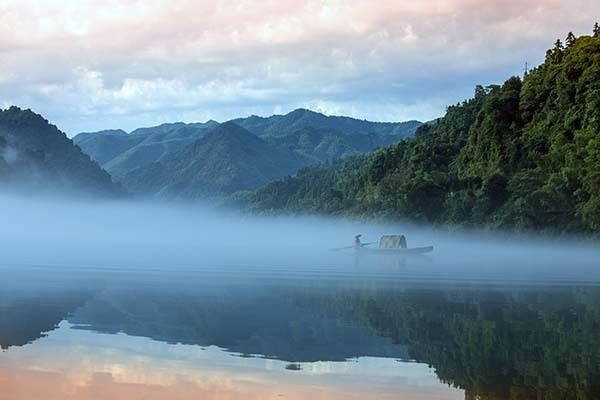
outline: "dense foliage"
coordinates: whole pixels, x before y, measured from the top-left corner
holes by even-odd
[[[511,77],[504,84],[485,87],[478,86],[472,99],[448,108],[446,115],[434,123],[420,126],[414,139],[407,139],[369,155],[355,157],[331,167],[321,166],[308,168],[297,174],[259,189],[250,200],[250,209],[264,211],[346,213],[403,218],[428,223],[525,230],[556,230],[574,232],[600,232],[600,37],[596,31],[593,36],[575,37],[570,33],[565,46],[559,41],[547,53],[545,63],[527,73],[524,78]]]

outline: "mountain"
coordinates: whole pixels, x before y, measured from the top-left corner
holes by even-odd
[[[326,116],[320,113],[304,109],[297,109],[285,115],[275,115],[267,118],[256,116],[251,116],[247,118],[241,118],[231,121],[238,125],[259,136],[283,136],[292,134],[305,128],[309,128],[331,130],[343,133],[348,135],[353,134],[378,134],[391,135],[401,138],[412,136],[416,130],[422,123],[418,121],[409,121],[396,123],[384,122],[373,122],[346,117],[338,116]]]
[[[286,115],[277,115],[266,118],[254,116],[230,121],[238,125],[276,145],[286,146],[302,156],[306,156],[317,162],[326,161],[371,150],[382,145],[391,143],[405,137],[412,136],[421,123],[417,121],[410,121],[398,123],[388,123],[372,122],[345,117],[333,117],[303,109],[298,109]],[[207,131],[219,124],[214,120],[206,123],[185,124],[180,122],[163,124],[155,127],[137,129],[129,133],[119,130],[108,130],[96,132],[80,133],[72,139],[83,151],[96,161],[115,178],[120,179],[129,172],[146,164],[156,161],[170,153],[177,152],[205,135]]]
[[[399,138],[393,135],[372,133],[366,134],[345,134],[339,131],[327,129],[310,128],[306,127],[292,133],[278,136],[264,136],[265,140],[277,146],[286,148],[306,158],[313,160],[313,163],[330,162],[339,159],[371,151],[378,147],[396,142]]]
[[[254,189],[274,179],[293,173],[303,166],[309,164],[308,160],[288,150],[280,148],[269,143],[232,122],[228,122],[217,126],[208,132],[206,136],[179,151],[167,154],[159,160],[135,169],[122,177],[121,182],[133,193],[149,195],[155,194],[163,197],[193,198],[219,196],[230,194],[237,191]]]
[[[286,154],[292,157],[291,164],[303,166],[312,163],[329,162],[336,159],[366,152],[413,134],[421,122],[411,121],[400,123],[381,123],[358,120],[346,117],[329,117],[312,111],[300,109],[285,115],[278,115],[267,118],[253,117],[234,120],[230,122],[263,139],[270,144],[268,152],[272,154]],[[184,172],[171,169],[163,170],[164,162],[175,165],[174,157],[183,156],[180,152],[206,135],[209,131],[217,126],[218,122],[210,121],[206,123],[187,124],[181,123],[164,124],[154,127],[137,129],[129,133],[119,130],[111,130],[78,134],[73,140],[83,151],[96,161],[117,180],[136,191],[142,193],[147,189],[152,193],[163,190],[160,182],[168,180],[166,176],[152,179],[145,175],[158,168],[165,174],[169,171],[178,176],[184,176]],[[283,176],[284,174],[266,174],[257,172],[253,176]],[[256,179],[247,185],[235,184],[239,186],[255,188]],[[242,168],[262,170],[251,165],[247,165]],[[283,169],[289,174],[296,170]],[[207,191],[213,192],[214,186]]]
[[[120,130],[106,130],[98,132],[86,133],[82,133],[76,136],[72,140],[78,146],[95,161],[101,164],[105,163],[138,143],[140,138],[131,138],[125,131]]]
[[[87,154],[100,164],[113,176],[118,179],[133,170],[143,165],[156,161],[165,155],[180,150],[205,135],[207,131],[219,124],[213,121],[205,123],[184,124],[180,122],[160,125],[155,127],[137,129],[128,134],[121,130],[111,130],[78,134],[72,140]]]
[[[25,110],[15,107],[11,107],[5,110],[0,110],[0,187],[4,190],[23,190],[41,192],[73,193],[77,192],[98,195],[117,195],[123,193],[122,188],[112,182],[110,175],[103,170],[67,138],[65,134],[41,116],[29,110]]]
[[[547,52],[545,62],[527,73],[524,78],[511,77],[503,85],[477,86],[473,98],[449,108],[443,118],[419,128],[414,139],[404,140],[368,155],[350,158],[332,167],[314,167],[301,171],[295,176],[266,185],[251,196],[249,208],[261,211],[313,211],[341,214],[375,215],[430,223],[494,229],[541,230],[600,234],[600,31],[593,35],[576,38],[570,34],[565,47],[560,40]]]

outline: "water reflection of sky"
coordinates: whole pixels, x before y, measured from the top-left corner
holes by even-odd
[[[72,328],[70,323],[63,321],[55,331],[27,346],[10,348],[0,354],[0,389],[4,399],[87,399],[91,400],[120,399],[308,399],[371,399],[375,398],[432,399],[457,399],[465,397],[463,392],[441,383],[433,371],[426,365],[387,358],[363,357],[343,362],[324,362],[300,363],[301,370],[297,371],[286,369],[290,362],[254,357],[241,357],[213,346],[203,347],[194,345],[168,344],[146,338],[119,334],[113,335]]]

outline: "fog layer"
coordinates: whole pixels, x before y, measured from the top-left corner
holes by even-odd
[[[385,274],[403,279],[422,279],[438,281],[509,281],[533,283],[540,282],[600,282],[599,260],[600,253],[594,243],[585,244],[562,238],[547,239],[495,237],[491,235],[463,234],[406,225],[376,224],[347,220],[310,217],[252,217],[226,213],[208,208],[186,208],[165,204],[134,202],[81,202],[52,199],[37,199],[2,196],[0,202],[2,265],[10,268],[41,266],[48,268],[92,268],[117,273],[122,270],[149,269],[156,271],[233,269],[241,274],[253,274],[261,271],[320,276],[324,270],[346,277]],[[436,248],[430,255],[391,260],[379,257],[358,260],[352,249],[337,251],[331,249],[352,245],[353,235],[362,233],[364,242],[376,242],[382,234],[405,234],[410,247],[432,245]]]

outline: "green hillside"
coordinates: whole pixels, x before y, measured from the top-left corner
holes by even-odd
[[[158,195],[162,197],[197,198],[227,195],[237,191],[254,189],[270,181],[294,172],[303,166],[307,165],[309,161],[290,151],[272,145],[233,123],[229,122],[219,125],[213,129],[203,138],[177,152],[171,153],[157,161],[138,168],[125,175],[121,182],[133,193],[148,195]]]
[[[15,107],[11,107],[5,110],[0,110],[0,191],[23,191],[38,193],[76,193],[109,196],[124,194],[122,188],[112,182],[111,177],[67,138],[65,134],[38,114]]]
[[[205,135],[207,131],[217,125],[213,120],[206,123],[185,124],[180,122],[176,123],[164,124],[154,127],[137,129],[128,134],[121,130],[115,130],[86,133],[82,133],[74,137],[73,141],[87,154],[93,159],[102,165],[104,169],[117,179],[119,179],[129,172],[143,165],[156,161],[167,154],[180,150]]]
[[[368,152],[382,146],[392,144],[401,138],[397,136],[388,134],[378,134],[374,133],[364,134],[355,133],[351,134],[346,134],[336,130],[312,128],[307,127],[286,135],[270,136],[263,136],[265,140],[277,146],[286,148],[302,156],[309,158],[315,163],[324,162],[328,162]]]
[[[560,40],[547,52],[545,62],[527,73],[524,79],[512,76],[503,84],[476,88],[474,98],[448,108],[446,115],[435,123],[421,126],[413,139],[405,140],[369,155],[351,158],[332,167],[311,167],[292,177],[267,185],[256,192],[250,201],[250,208],[258,211],[315,212],[385,216],[430,223],[524,230],[545,230],[579,232],[600,232],[600,38],[597,30],[593,36],[574,37],[571,33],[564,44]]]

